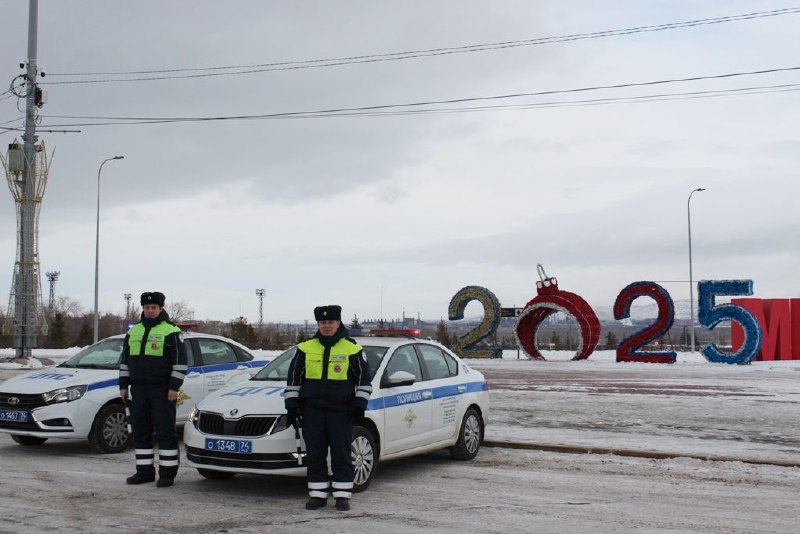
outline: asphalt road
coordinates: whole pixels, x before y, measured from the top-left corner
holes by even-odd
[[[797,497],[800,486],[800,468],[734,461],[707,461],[694,458],[653,459],[602,454],[570,454],[545,451],[485,447],[473,462],[453,461],[443,452],[381,464],[375,480],[366,492],[355,495],[351,512],[337,512],[331,507],[313,512],[305,511],[306,486],[302,478],[239,475],[227,481],[206,481],[190,468],[181,468],[175,487],[159,489],[152,484],[134,487],[126,486],[123,479],[133,472],[133,454],[105,455],[93,453],[88,443],[53,440],[36,447],[20,447],[7,436],[0,436],[0,533],[36,533],[53,529],[66,533],[147,532],[151,533],[364,532],[384,534],[422,532],[440,533],[615,532],[654,533],[797,533]],[[710,393],[702,395],[699,388],[675,388],[671,395],[667,383],[693,381],[692,376],[648,377],[647,369],[630,376],[625,368],[584,370],[568,364],[520,365],[513,362],[497,365],[476,363],[489,377],[494,417],[486,436],[555,442],[564,436],[603,441],[619,427],[627,445],[636,444],[637,431],[646,434],[660,427],[667,449],[681,442],[704,444],[703,426],[715,417],[711,411],[701,414],[696,429],[687,429],[685,410],[665,410],[651,422],[640,412],[640,424],[630,425],[619,415],[654,398],[665,407],[684,399],[732,395],[740,400],[752,399],[750,386],[729,374],[716,380],[698,380]],[[796,404],[762,424],[745,417],[741,425],[789,425],[787,429],[774,429],[778,445],[753,443],[746,450],[762,459],[783,449],[790,458],[793,452],[783,441],[797,429],[797,422],[782,419],[798,413]],[[651,446],[654,439],[642,436],[640,446]],[[615,391],[593,392],[592,387],[612,387]],[[751,434],[770,431],[758,426]]]

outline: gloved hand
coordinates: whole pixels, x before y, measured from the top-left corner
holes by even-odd
[[[287,426],[293,426],[296,428],[300,428],[302,425],[302,417],[299,408],[288,408],[286,418],[287,422]]]
[[[352,419],[353,423],[361,421],[365,416],[365,411],[363,408],[357,407],[353,407],[352,412]]]

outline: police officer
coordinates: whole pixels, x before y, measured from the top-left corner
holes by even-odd
[[[127,403],[129,386],[131,401],[131,423],[133,434],[136,462],[136,473],[125,480],[129,485],[155,481],[155,453],[153,445],[154,430],[158,447],[158,487],[172,487],[178,468],[179,460],[176,427],[176,403],[187,369],[187,360],[180,328],[171,322],[164,308],[165,296],[159,292],[144,292],[140,300],[143,309],[141,321],[129,329],[124,341],[119,374],[120,396]]]
[[[289,423],[298,427],[302,424],[307,453],[307,479],[309,494],[305,509],[314,510],[326,506],[328,493],[331,489],[337,510],[349,511],[355,473],[351,455],[352,423],[362,419],[372,390],[366,359],[360,345],[348,337],[349,333],[341,321],[341,305],[317,306],[313,312],[319,328],[312,338],[300,344],[290,365],[285,393],[285,404]],[[330,449],[332,479],[329,475],[327,458]]]

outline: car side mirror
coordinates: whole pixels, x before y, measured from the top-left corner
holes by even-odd
[[[390,375],[386,378],[382,384],[382,386],[387,387],[394,387],[412,385],[415,381],[415,376],[409,372],[403,371],[396,371]]]

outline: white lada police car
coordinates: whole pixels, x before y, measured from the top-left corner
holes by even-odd
[[[10,434],[13,440],[22,445],[39,445],[51,438],[87,439],[97,451],[107,453],[121,452],[129,446],[132,437],[128,433],[124,406],[119,395],[118,372],[124,335],[117,335],[105,339],[84,349],[60,365],[19,375],[0,384],[0,433]],[[187,374],[179,394],[177,416],[179,426],[185,422],[195,403],[210,393],[231,384],[246,381],[270,360],[261,358],[257,359],[243,346],[225,337],[191,332],[183,332],[188,362]]]
[[[488,387],[483,375],[438,343],[396,334],[389,337],[353,337],[363,348],[372,377],[373,392],[363,421],[354,426],[352,448],[355,470],[354,491],[364,491],[373,479],[378,462],[447,448],[455,458],[467,460],[475,457],[482,442],[489,409]],[[222,389],[197,404],[183,430],[187,463],[208,479],[226,479],[239,472],[305,476],[305,446],[296,437],[294,428],[286,424],[283,394],[289,366],[297,348],[293,347],[276,358],[247,382]]]

